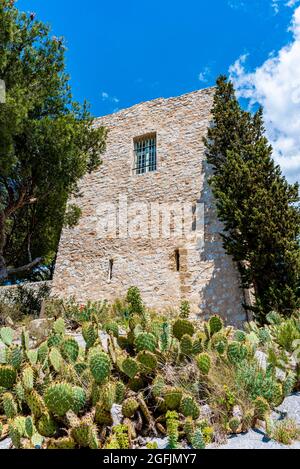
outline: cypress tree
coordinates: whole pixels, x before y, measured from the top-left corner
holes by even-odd
[[[287,316],[300,306],[300,256],[299,239],[300,229],[299,188],[298,183],[293,185],[289,184],[272,158],[272,148],[265,136],[263,121],[263,112],[260,108],[254,115],[242,109],[235,95],[233,84],[227,81],[225,76],[218,77],[212,112],[213,123],[205,140],[208,162],[213,166],[213,174],[209,181],[216,201],[218,215],[224,226],[223,240],[225,249],[237,263],[241,276],[242,288],[253,288],[255,293],[255,305],[253,309],[256,319],[262,322],[269,311],[275,310]]]

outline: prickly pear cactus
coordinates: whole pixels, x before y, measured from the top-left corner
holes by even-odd
[[[46,390],[45,395],[45,403],[49,411],[53,413],[54,415],[61,416],[65,415],[67,411],[71,409],[74,403],[74,395],[72,386],[67,383],[58,383],[52,385]]]
[[[261,419],[259,420],[264,420],[266,416],[270,411],[270,407],[267,401],[262,397],[257,397],[254,403],[255,407],[255,414],[256,418]]]
[[[220,331],[223,327],[223,321],[219,316],[215,315],[215,316],[210,317],[209,321],[209,325],[210,335],[213,335]]]
[[[121,368],[123,372],[124,373],[130,378],[134,378],[138,372],[139,370],[139,366],[135,359],[130,357],[126,357],[128,358],[124,359],[121,365]]]
[[[158,362],[155,354],[152,353],[147,351],[141,351],[143,352],[139,352],[137,356],[137,360],[139,363],[141,370],[142,373],[150,373],[157,368]]]
[[[192,396],[183,396],[181,400],[180,408],[180,412],[186,417],[192,417],[195,421],[198,417],[199,418],[200,413],[200,409],[199,406],[195,400]]]
[[[176,338],[180,341],[184,335],[188,335],[193,336],[195,331],[193,324],[189,321],[185,319],[178,319],[173,325],[173,334],[175,338]]]
[[[137,400],[134,398],[129,398],[125,400],[122,405],[122,413],[124,417],[128,417],[129,418],[133,417],[133,416],[138,409],[139,408],[139,404]]]
[[[106,353],[99,350],[93,350],[89,357],[89,367],[92,374],[96,382],[96,383],[100,384],[104,382],[110,375],[111,369],[111,362],[109,357]]]
[[[193,341],[190,335],[186,334],[181,338],[180,343],[180,350],[183,355],[187,356],[191,356],[193,353]]]
[[[203,354],[199,354],[196,358],[196,362],[199,370],[203,375],[208,375],[209,372],[211,367],[211,360],[210,356],[206,353],[201,353]]]
[[[79,347],[78,343],[74,338],[70,337],[65,339],[64,339],[61,345],[61,353],[63,358],[71,362],[76,362],[77,359],[79,354]]]
[[[135,346],[138,351],[147,351],[154,352],[156,348],[157,344],[157,340],[155,336],[154,335],[150,333],[143,332],[139,334],[138,334],[135,340]]]
[[[183,393],[182,389],[168,386],[163,389],[163,395],[165,402],[166,405],[169,410],[174,410],[179,408]]]
[[[0,365],[0,386],[7,389],[11,389],[15,383],[17,378],[17,373],[15,369],[15,368],[10,365]]]

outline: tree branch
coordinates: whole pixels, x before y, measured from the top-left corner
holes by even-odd
[[[28,271],[32,269],[43,261],[43,259],[42,257],[38,257],[30,263],[21,267],[15,268],[8,268],[8,275],[13,275]]]

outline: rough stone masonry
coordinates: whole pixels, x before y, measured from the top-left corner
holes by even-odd
[[[184,298],[190,301],[193,312],[203,318],[213,314],[219,314],[230,323],[239,324],[247,319],[242,305],[243,298],[238,271],[232,260],[224,251],[220,234],[223,225],[218,221],[211,192],[208,184],[209,168],[205,160],[205,148],[202,140],[210,123],[214,88],[208,88],[173,98],[149,101],[98,119],[94,123],[108,128],[107,148],[99,169],[85,176],[80,183],[81,196],[75,200],[82,210],[82,216],[76,228],[63,230],[59,248],[53,285],[53,293],[64,298],[73,296],[79,301],[107,299],[111,300],[125,295],[128,288],[133,285],[138,287],[147,306],[160,310],[177,307]],[[175,203],[192,207],[190,232],[188,236],[178,234],[175,229],[175,215],[170,217],[171,236],[167,237],[161,234],[160,224],[163,216],[160,212],[160,204],[171,206]],[[135,141],[142,141],[149,136],[156,140],[156,170],[135,174]],[[118,219],[124,215],[124,200],[129,233],[118,225]],[[101,223],[106,219],[106,237],[99,228],[99,218]],[[159,217],[153,219],[152,209],[146,210],[150,206],[158,208]],[[198,213],[203,213],[204,206],[204,224],[199,223]],[[101,212],[103,207],[108,207],[107,213]],[[149,228],[145,229],[145,220],[149,222]],[[137,216],[139,207],[141,213]],[[116,231],[112,230],[116,224]]]

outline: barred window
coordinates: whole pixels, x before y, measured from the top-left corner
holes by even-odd
[[[157,166],[156,149],[156,134],[149,134],[144,136],[140,137],[134,139],[134,163],[133,174],[140,174],[156,170]]]

